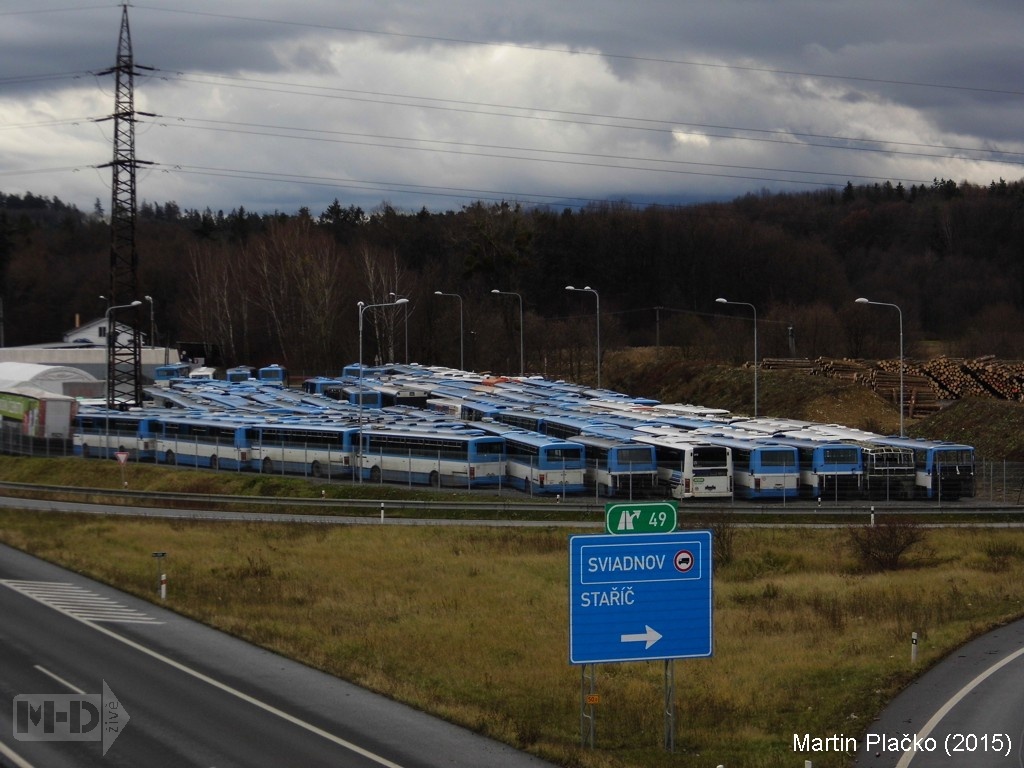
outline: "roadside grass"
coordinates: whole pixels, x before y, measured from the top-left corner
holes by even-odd
[[[598,665],[596,751],[579,747],[580,669],[568,664],[568,531],[530,528],[280,525],[106,518],[0,510],[0,540],[149,599],[157,600],[153,551],[167,551],[168,608],[569,767],[614,768],[723,765],[781,768],[812,758],[818,768],[849,765],[849,756],[793,753],[793,734],[860,736],[889,698],[916,674],[976,634],[1024,614],[1024,532],[1007,529],[929,529],[926,542],[897,572],[871,573],[859,570],[843,529],[735,529],[733,560],[715,571],[715,655],[710,659],[675,661],[677,724],[675,755],[663,751],[663,662]],[[919,632],[918,665],[910,664],[910,634]]]

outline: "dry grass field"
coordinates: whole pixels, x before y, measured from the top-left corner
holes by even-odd
[[[858,734],[905,681],[975,634],[1024,614],[1024,532],[1006,529],[930,530],[896,572],[864,571],[850,547],[848,529],[730,529],[733,559],[714,566],[715,652],[712,659],[675,661],[677,721],[676,752],[662,750],[662,663],[599,664],[596,750],[580,749],[579,716],[580,670],[568,663],[568,531],[470,527],[275,525],[113,519],[0,511],[0,539],[134,593],[156,600],[152,550],[168,551],[169,608],[567,766],[614,768],[723,765],[763,768],[799,765],[805,756],[792,753],[793,734]],[[848,760],[814,755],[815,767],[844,766]],[[917,669],[910,664],[910,635],[920,635]]]

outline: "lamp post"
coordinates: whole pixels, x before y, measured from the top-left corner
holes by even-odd
[[[754,417],[758,417],[758,369],[759,365],[758,360],[757,321],[757,313],[756,308],[752,303],[731,301],[721,297],[716,299],[716,303],[746,306],[752,310],[753,314],[754,333],[753,334],[754,356]]]
[[[458,298],[459,305],[460,325],[460,370],[465,371],[464,358],[464,341],[463,308],[463,301],[461,296],[456,293],[447,293],[440,291],[435,291],[434,294],[438,296],[444,296]]]
[[[108,306],[105,313],[105,318],[107,329],[107,357],[108,361],[107,402],[108,411],[114,409],[114,402],[116,398],[114,375],[114,335],[117,331],[112,323],[112,313],[118,310],[136,307],[141,305],[143,301],[135,300],[128,304]]]
[[[591,293],[595,296],[596,304],[596,347],[597,379],[597,388],[601,389],[601,354],[600,331],[600,301],[598,292],[589,286],[581,288],[576,288],[572,285],[568,285],[565,290],[573,292],[586,292]]]
[[[523,336],[524,332],[523,317],[523,304],[522,297],[519,293],[497,290],[499,289],[492,289],[491,293],[497,295],[508,295],[517,297],[519,303],[520,325],[520,376],[525,377],[524,348]]]
[[[363,405],[363,317],[365,310],[375,308],[400,305],[408,302],[408,298],[399,298],[392,302],[373,304],[367,304],[361,301],[357,303],[359,314],[358,330],[359,342],[359,365],[358,388],[358,413],[357,417],[360,430],[357,468],[360,483],[362,479],[362,439],[361,430],[363,421],[362,417]]]
[[[904,437],[904,352],[902,311],[898,305],[892,303],[872,301],[866,298],[856,298],[855,303],[869,305],[884,306],[894,308],[898,312],[899,330],[899,414],[900,436]]]
[[[143,297],[150,305],[150,347],[155,349],[155,320],[154,301],[151,295],[147,295]]]

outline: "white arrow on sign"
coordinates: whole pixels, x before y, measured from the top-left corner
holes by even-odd
[[[645,632],[641,634],[625,634],[621,635],[620,641],[625,643],[628,642],[646,642],[645,650],[649,648],[663,637],[663,636],[648,625],[645,625]]]

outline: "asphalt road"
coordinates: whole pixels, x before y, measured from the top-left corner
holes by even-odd
[[[270,766],[322,766],[410,768],[504,766],[511,768],[543,768],[544,762],[211,629],[158,607],[0,544],[0,764],[52,768],[95,766],[214,766],[218,768]],[[127,713],[105,755],[100,741],[27,741],[14,738],[18,710],[14,698],[30,694],[100,694],[105,684],[119,705],[118,714]],[[25,720],[23,709],[18,734],[40,733],[40,721]],[[69,708],[57,701],[57,717]]]
[[[1021,768],[1024,764],[1024,621],[1018,621],[980,637],[957,650],[922,676],[899,695],[868,729],[868,736],[859,745],[856,765],[860,768]]]

